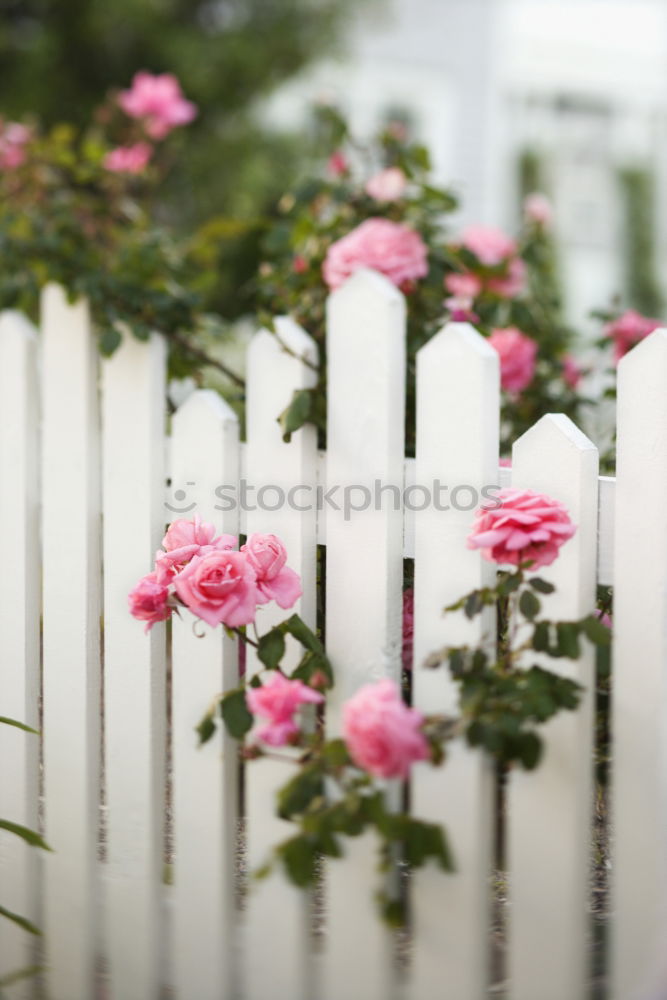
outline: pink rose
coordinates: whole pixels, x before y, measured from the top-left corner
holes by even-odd
[[[246,701],[249,711],[254,715],[258,715],[269,720],[268,724],[257,730],[257,738],[269,746],[283,746],[299,733],[299,727],[293,717],[302,704],[321,704],[324,700],[324,696],[299,680],[290,680],[278,671],[273,671],[267,681],[260,687],[246,689]]]
[[[583,375],[583,370],[572,356],[568,355],[562,359],[562,376],[564,381],[572,390],[576,389]]]
[[[177,519],[171,523],[162,541],[162,546],[167,552],[187,546],[201,546],[210,544],[213,540],[215,535],[215,528],[213,524],[202,522],[198,514],[192,519]],[[234,548],[237,540],[231,536],[225,536],[226,539],[231,541],[230,548]]]
[[[405,173],[398,167],[390,167],[381,171],[369,179],[365,187],[366,193],[375,200],[382,202],[388,202],[395,201],[401,198],[407,188],[407,179]]]
[[[339,288],[349,276],[362,267],[372,268],[384,274],[398,287],[407,281],[425,276],[428,272],[427,249],[419,234],[407,226],[380,218],[370,218],[329,247],[323,266],[323,278],[330,289]]]
[[[504,488],[496,494],[501,506],[494,508],[481,508],[476,514],[472,529],[467,541],[468,549],[482,549],[482,556],[489,561],[516,566],[531,559],[533,570],[550,565],[556,558],[560,546],[573,536],[576,530],[563,504],[547,496],[527,490]]]
[[[155,75],[145,71],[139,71],[134,76],[131,88],[119,94],[118,103],[128,116],[143,120],[149,135],[155,139],[163,139],[173,128],[187,124],[197,116],[197,109],[195,105],[184,98],[179,82],[175,76],[167,73]]]
[[[3,123],[0,118],[0,170],[12,170],[17,168],[25,162],[26,156],[26,147],[32,136],[30,129],[23,124],[11,122]]]
[[[542,193],[535,192],[526,196],[523,203],[524,214],[527,220],[541,226],[548,226],[552,220],[553,214],[553,208],[549,199]]]
[[[412,762],[429,759],[430,755],[428,743],[420,730],[423,720],[423,715],[403,703],[398,687],[392,680],[384,679],[374,683],[365,685],[343,705],[343,735],[351,756],[357,766],[378,777],[387,778],[407,778]]]
[[[255,573],[244,553],[212,548],[194,556],[172,581],[178,597],[194,614],[212,626],[223,624],[230,627],[237,627],[254,621],[258,596],[255,581]]]
[[[501,298],[506,299],[514,298],[524,290],[527,270],[524,261],[518,257],[514,257],[509,262],[506,276],[500,277],[497,276],[488,278],[486,284],[487,290]]]
[[[153,625],[170,617],[172,610],[167,603],[169,594],[168,587],[159,581],[155,571],[142,578],[129,594],[129,602],[130,614],[137,619],[146,622],[145,632],[148,632]]]
[[[493,330],[489,341],[500,357],[501,384],[503,389],[511,393],[518,394],[530,383],[535,373],[537,346],[536,342],[521,332],[518,328],[509,327]]]
[[[349,169],[348,161],[345,155],[342,151],[338,150],[331,154],[328,160],[327,166],[329,171],[333,176],[338,177],[342,176],[348,173]]]
[[[605,612],[597,616],[600,623],[610,630],[613,628],[613,624],[611,616],[608,612]]]
[[[517,243],[497,228],[474,225],[466,227],[461,236],[461,244],[468,250],[475,255],[481,264],[486,267],[496,267],[517,253]]]
[[[147,142],[140,142],[131,146],[119,147],[108,152],[104,157],[103,166],[108,170],[114,172],[136,174],[141,173],[146,167],[152,155],[152,148]]]
[[[294,273],[300,274],[305,273],[308,269],[308,262],[304,256],[298,254],[293,257],[292,266]]]
[[[479,277],[469,272],[459,273],[455,271],[446,275],[444,281],[445,287],[451,294],[459,299],[473,300],[482,292],[482,283]]]
[[[604,333],[614,341],[614,360],[616,364],[636,344],[662,325],[660,320],[649,318],[633,310],[627,310],[625,313],[606,325]]]
[[[273,599],[283,609],[291,608],[302,593],[300,577],[295,571],[286,566],[287,553],[283,544],[274,534],[252,534],[241,550],[246,556],[255,573],[258,593],[256,602],[265,603]]]
[[[412,669],[413,661],[414,627],[414,594],[412,588],[404,590],[403,597],[402,624],[402,669],[408,671]]]
[[[512,468],[512,462],[511,458],[507,457],[500,457],[499,460],[499,466],[505,468]]]

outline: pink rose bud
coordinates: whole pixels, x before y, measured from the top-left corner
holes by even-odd
[[[23,165],[27,156],[26,147],[32,137],[31,129],[20,123],[10,122],[4,123],[0,118],[0,170],[13,170]]]
[[[534,569],[550,565],[555,560],[562,545],[573,536],[576,530],[564,505],[553,498],[527,490],[504,488],[496,494],[501,506],[494,508],[482,508],[477,512],[467,543],[469,549],[481,549],[483,558],[501,565],[517,565],[530,560]]]
[[[142,578],[129,594],[129,604],[130,614],[137,619],[146,622],[145,632],[149,631],[155,623],[168,619],[173,611],[167,604],[169,593],[167,586],[159,582],[155,572],[153,572]]]
[[[305,273],[308,269],[308,263],[305,257],[301,255],[295,255],[293,259],[292,266],[294,273],[300,274]]]
[[[354,272],[363,267],[372,268],[387,276],[399,289],[404,282],[424,277],[428,272],[427,249],[420,235],[408,226],[380,218],[369,218],[330,246],[323,264],[324,280],[330,289],[338,289]]]
[[[396,684],[387,678],[374,683],[365,685],[343,705],[343,735],[351,757],[357,766],[378,777],[385,778],[407,778],[412,763],[430,758],[429,746],[420,728],[423,722],[422,714],[404,704]]]
[[[482,291],[482,283],[479,277],[469,272],[459,273],[453,272],[446,275],[444,281],[445,288],[454,296],[461,299],[473,301]]]
[[[349,166],[347,158],[343,152],[339,150],[331,154],[327,163],[328,170],[333,176],[338,177],[344,176],[349,170]]]
[[[115,148],[106,154],[103,161],[103,166],[111,172],[120,173],[138,174],[144,171],[152,155],[152,148],[147,142],[140,142],[135,145]]]
[[[254,621],[258,596],[254,572],[243,552],[235,552],[219,549],[210,549],[194,556],[172,581],[178,597],[193,613],[211,626],[222,624],[231,627],[237,627]]]
[[[525,199],[523,204],[524,214],[527,220],[541,226],[547,226],[551,223],[553,216],[553,209],[550,200],[543,194],[535,192],[528,195]]]
[[[577,362],[572,356],[568,355],[562,359],[562,374],[564,382],[573,390],[576,390],[583,375],[583,370]]]
[[[268,723],[258,729],[256,735],[259,740],[270,746],[282,746],[292,741],[299,733],[299,727],[294,717],[298,709],[305,704],[321,704],[324,700],[324,696],[298,680],[290,680],[278,671],[273,671],[267,681],[261,687],[247,687],[246,692],[246,702],[250,713],[267,719]]]
[[[291,608],[302,594],[300,577],[295,571],[286,566],[287,553],[283,543],[273,534],[252,534],[241,550],[246,556],[256,576],[258,603],[265,603],[273,599],[283,609]]]
[[[134,76],[131,88],[119,94],[118,104],[128,116],[143,121],[150,136],[157,140],[163,139],[172,129],[189,123],[197,116],[197,106],[184,98],[179,82],[175,76],[167,73],[155,75],[145,71],[139,71]]]
[[[536,365],[537,343],[514,327],[509,327],[502,329],[494,329],[489,339],[490,345],[499,353],[502,388],[510,393],[517,394],[527,387],[534,377]]]
[[[407,178],[404,172],[398,167],[390,167],[381,171],[369,179],[365,187],[366,193],[375,200],[381,202],[391,202],[400,199],[405,192],[407,185]]]

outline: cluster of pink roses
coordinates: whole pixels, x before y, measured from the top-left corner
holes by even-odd
[[[32,136],[31,130],[24,124],[13,122],[4,122],[0,118],[0,170],[12,170],[22,165],[25,161],[27,153],[26,147]]]
[[[473,307],[475,299],[484,293],[503,299],[513,298],[524,290],[526,275],[526,266],[519,255],[517,242],[497,228],[475,225],[464,229],[459,240],[451,249],[462,253],[465,266],[462,271],[448,274],[445,278],[445,288],[451,294],[445,303],[456,319],[474,319]]]
[[[286,565],[287,554],[284,545],[276,536],[269,534],[252,534],[240,550],[236,550],[237,539],[229,535],[215,536],[215,527],[196,518],[192,520],[180,519],[172,523],[162,542],[162,548],[156,555],[154,570],[139,581],[129,596],[130,613],[136,618],[145,622],[147,631],[157,622],[168,619],[179,604],[186,606],[198,617],[213,627],[220,624],[236,628],[254,622],[258,606],[273,600],[283,608],[291,608],[302,593],[299,575]]]
[[[196,105],[185,99],[178,80],[173,74],[165,73],[155,75],[145,71],[135,73],[131,88],[119,93],[117,103],[129,117],[140,121],[147,135],[156,142],[162,140],[175,128],[190,123],[197,115]],[[117,147],[109,152],[104,159],[104,167],[113,172],[138,174],[144,170],[152,156],[153,148],[146,140],[129,145]]]

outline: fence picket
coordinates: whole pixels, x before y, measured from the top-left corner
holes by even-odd
[[[613,811],[614,850],[613,863],[612,990],[614,1000],[664,997],[667,979],[664,944],[667,931],[667,689],[667,522],[663,513],[667,507],[667,329],[660,329],[631,351],[619,364],[615,555],[612,726],[614,744]]]
[[[3,545],[3,563],[12,570],[0,574],[0,629],[2,656],[0,675],[0,714],[39,728],[38,704],[40,681],[40,606],[38,456],[38,396],[36,376],[36,339],[33,327],[19,312],[0,313],[0,524],[11,525]],[[0,723],[0,760],[7,763],[0,768],[0,815],[8,820],[38,829],[39,737]],[[0,830],[0,884],[2,888],[2,905],[36,923],[40,922],[37,891],[37,855],[18,838]],[[0,977],[35,964],[35,939],[17,926],[4,919],[0,923]],[[33,984],[27,980],[15,985],[12,996],[20,1000],[32,995]]]
[[[262,532],[276,534],[287,546],[289,565],[302,576],[303,595],[294,609],[310,627],[315,628],[316,522],[315,492],[317,457],[315,428],[310,424],[295,433],[290,443],[284,442],[276,418],[289,402],[293,390],[312,387],[316,381],[317,347],[310,337],[292,321],[282,317],[276,321],[276,336],[262,330],[253,337],[248,350],[246,481],[257,491],[247,512],[247,533]],[[313,1000],[309,911],[309,901],[306,894],[287,883],[282,873],[275,873],[260,883],[249,884],[244,943],[244,982],[247,1000],[264,1000],[268,995],[280,1000]],[[275,816],[275,790],[292,776],[292,765],[264,758],[246,767],[246,812],[248,868],[251,872],[267,860],[271,848],[290,834],[290,825]],[[259,611],[257,623],[260,634],[291,614],[271,603]],[[284,495],[282,502],[276,489],[287,491],[298,484],[310,489],[293,496],[300,507],[312,503],[312,509],[300,512]],[[288,669],[295,667],[301,654],[295,644],[288,645],[285,662]],[[252,648],[247,647],[247,675],[260,669]],[[280,927],[280,946],[266,950],[265,946]]]
[[[164,456],[165,342],[156,334],[145,345],[127,334],[115,355],[102,364],[104,627],[105,775],[107,820],[106,927],[111,999],[116,1000],[150,1000],[159,996],[161,968],[160,946],[164,936],[161,909],[164,814],[165,698],[165,627],[161,622],[148,633],[128,614],[127,593],[149,569],[164,526]]]
[[[347,511],[326,509],[327,536],[326,639],[336,683],[327,707],[327,730],[329,737],[341,734],[341,705],[363,684],[387,676],[398,680],[400,675],[402,560],[402,502],[385,493],[381,510],[372,508],[375,481],[403,492],[404,451],[405,349],[405,301],[385,277],[362,269],[331,295],[328,304],[328,418],[327,489],[355,487],[348,499],[357,506],[371,498],[367,510]],[[396,988],[389,933],[379,920],[374,894],[381,887],[375,838],[369,834],[345,844],[346,858],[328,866],[327,941],[324,969],[324,995],[329,1000],[355,995],[371,1000],[386,1000]],[[341,492],[332,498],[340,504]]]
[[[576,680],[585,688],[577,712],[564,712],[541,729],[545,752],[536,772],[512,771],[508,788],[508,865],[510,872],[511,913],[509,939],[509,966],[512,1000],[563,1000],[582,1000],[590,994],[588,903],[592,829],[593,726],[595,678],[595,650],[584,639],[581,658],[575,662],[530,656],[526,664],[541,663],[545,668]],[[512,486],[544,493],[564,502],[578,530],[563,548],[554,564],[539,571],[539,575],[556,585],[555,593],[541,598],[544,617],[557,621],[580,619],[595,610],[596,588],[598,452],[594,445],[565,415],[546,415],[516,442],[513,449]]]
[[[433,672],[419,666],[429,654],[445,645],[477,641],[484,635],[494,636],[494,614],[484,614],[471,623],[460,614],[443,618],[443,608],[470,590],[491,583],[494,569],[464,545],[474,511],[482,501],[482,487],[497,484],[499,388],[497,353],[468,324],[449,324],[419,352],[417,363],[417,428],[416,483],[433,491],[437,480],[450,491],[440,503],[451,509],[437,509],[433,504],[415,512],[415,623],[413,681],[414,705],[424,713],[452,713],[456,707],[455,689],[443,667]],[[414,875],[412,902],[415,935],[411,996],[418,1000],[437,1000],[445,991],[457,1000],[477,1000],[485,994],[489,973],[487,959],[489,920],[488,883],[491,851],[490,830],[492,785],[490,765],[481,755],[455,743],[442,770],[423,763],[413,769],[412,810],[417,817],[445,825],[458,870],[453,876],[431,867]]]
[[[193,633],[193,619],[186,613],[183,618],[174,618],[172,626],[172,743],[174,836],[175,850],[172,922],[174,981],[177,996],[186,1000],[229,1000],[235,987],[235,855],[238,814],[238,763],[236,743],[223,732],[199,749],[195,729],[215,695],[238,684],[237,644],[220,629],[207,629],[203,639]],[[238,419],[231,408],[213,390],[194,391],[173,417],[171,448],[171,490],[185,492],[184,502],[172,502],[170,520],[199,514],[204,522],[213,523],[219,532],[238,534],[238,510],[222,511],[215,489],[238,481],[239,439]],[[196,495],[196,509],[190,509],[190,501]]]
[[[62,287],[51,284],[45,288],[42,299],[43,425],[42,476],[43,597],[43,740],[46,837],[55,852],[44,857],[45,881],[44,943],[49,974],[49,1000],[89,1000],[92,995],[98,922],[96,870],[100,758],[100,583],[99,415],[97,393],[97,347],[92,336],[87,306],[81,301],[69,305]]]

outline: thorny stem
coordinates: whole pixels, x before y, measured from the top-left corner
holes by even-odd
[[[240,376],[229,368],[222,362],[217,359],[212,357],[203,350],[194,346],[185,338],[181,335],[176,333],[170,333],[169,338],[186,352],[206,366],[216,368],[233,382],[240,387],[245,388],[245,380]]]

